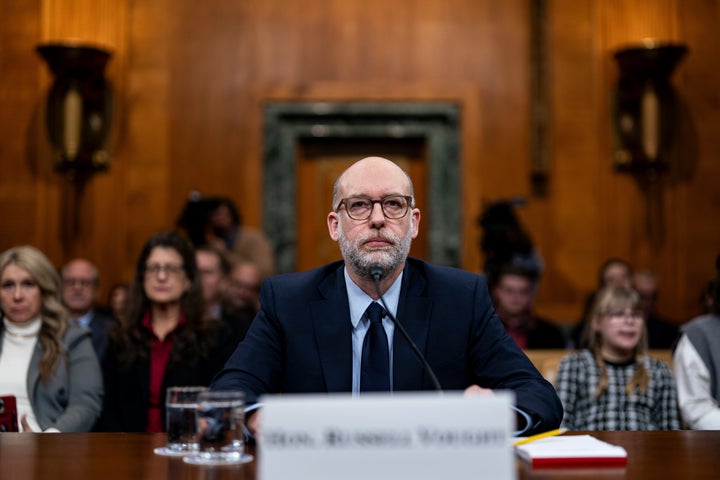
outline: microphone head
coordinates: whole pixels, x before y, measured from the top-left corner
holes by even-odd
[[[370,265],[369,272],[372,279],[376,281],[380,281],[384,276],[384,271],[381,265],[377,263],[374,263]]]

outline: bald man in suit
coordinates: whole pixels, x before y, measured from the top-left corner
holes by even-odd
[[[408,258],[411,242],[417,236],[421,213],[415,206],[412,182],[409,176],[393,162],[379,157],[369,157],[356,162],[340,175],[333,191],[333,209],[327,216],[329,235],[339,244],[343,260],[306,272],[276,276],[265,281],[261,293],[261,308],[248,333],[210,387],[217,390],[238,389],[245,390],[249,403],[266,393],[348,392],[361,394],[364,374],[363,344],[370,325],[367,307],[379,299],[372,273],[379,272],[379,286],[389,310],[405,328],[436,374],[442,389],[487,392],[494,390],[513,390],[520,414],[518,433],[527,435],[557,428],[563,416],[562,406],[554,390],[507,334],[494,312],[484,277],[457,269],[435,266],[421,260]],[[385,311],[382,323],[389,349],[389,391],[416,391],[434,388],[425,370]],[[253,415],[248,424],[251,430],[259,427],[259,415]]]

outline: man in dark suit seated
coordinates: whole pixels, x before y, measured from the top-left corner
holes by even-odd
[[[563,349],[566,345],[566,340],[560,328],[551,321],[536,315],[534,308],[538,279],[535,273],[522,266],[509,264],[500,267],[496,283],[491,286],[491,292],[496,312],[507,332],[521,349]]]
[[[97,269],[89,260],[79,258],[70,261],[61,269],[61,276],[63,284],[62,297],[63,302],[70,312],[70,318],[72,322],[91,331],[93,345],[99,361],[103,364],[107,347],[109,331],[118,321],[108,312],[96,307],[96,301],[99,285],[99,275]]]
[[[416,391],[434,389],[429,376],[391,320],[375,301],[379,299],[372,273],[381,270],[380,288],[388,309],[405,328],[436,374],[442,389],[471,392],[514,391],[520,416],[517,430],[526,435],[557,428],[563,416],[562,406],[551,384],[545,380],[505,331],[493,310],[484,277],[458,269],[436,266],[408,256],[412,240],[417,236],[421,213],[415,206],[411,178],[393,162],[379,157],[370,157],[358,161],[341,174],[335,184],[332,210],[327,217],[328,233],[339,245],[344,260],[307,272],[276,276],[265,281],[261,293],[261,309],[246,336],[210,387],[217,390],[239,389],[246,392],[249,404],[265,393],[348,392],[356,394],[366,390]],[[260,427],[257,413],[247,421],[251,431]],[[374,371],[367,370],[370,359],[374,362]],[[383,355],[368,350],[383,348]],[[366,385],[372,377],[374,385]]]

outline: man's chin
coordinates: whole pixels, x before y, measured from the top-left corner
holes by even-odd
[[[373,264],[380,264],[385,269],[390,262],[390,256],[388,252],[384,251],[379,251],[374,251],[365,253],[362,257],[362,261],[364,265],[369,266]]]

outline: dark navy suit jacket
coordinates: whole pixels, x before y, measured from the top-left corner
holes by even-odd
[[[397,317],[432,367],[444,390],[462,390],[473,384],[492,389],[508,389],[515,392],[517,407],[532,415],[534,426],[525,435],[558,427],[563,417],[562,405],[552,385],[546,381],[506,332],[493,310],[484,277],[458,269],[436,266],[410,257],[406,264],[402,281]],[[273,393],[348,392],[352,390],[352,329],[342,260],[311,271],[276,276],[264,281],[261,293],[261,308],[250,329],[211,386],[217,390],[240,389],[246,392],[248,402],[255,402],[260,394]],[[433,386],[405,339],[396,331],[393,341],[393,387],[395,391],[432,390]]]
[[[89,326],[91,332],[93,345],[99,361],[102,367],[106,354],[110,330],[117,324],[117,320],[109,313],[99,309],[95,308],[92,315]]]

